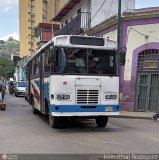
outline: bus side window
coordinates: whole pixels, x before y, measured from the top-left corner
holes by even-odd
[[[64,69],[66,65],[66,58],[63,48],[56,48],[55,53],[54,51],[55,55],[55,72],[58,73],[63,73]]]
[[[40,64],[39,66],[40,62],[40,57],[37,57],[35,60],[34,64],[34,68],[33,75],[39,75],[39,70]]]
[[[46,49],[44,54],[45,54],[44,58],[45,56],[44,65],[44,69],[45,73],[50,73],[50,69],[49,58],[49,49]]]
[[[48,61],[50,69],[50,73],[52,73],[53,74],[55,70],[55,66],[54,68],[56,60],[55,55],[55,49],[53,45],[50,45],[48,49]]]
[[[66,56],[63,48],[59,48],[59,61],[60,59],[59,66],[59,72],[62,73],[63,73],[66,66]]]
[[[48,49],[49,55],[49,62],[55,62],[55,49],[52,45],[51,46],[50,45]]]
[[[50,51],[50,55],[49,62],[51,70],[51,73],[62,73],[66,64],[66,58],[64,52],[62,48],[56,48],[52,46],[50,46],[50,50],[48,51]]]
[[[54,54],[55,58],[54,69],[55,73],[59,73],[60,61],[60,55],[57,48],[55,48]]]
[[[35,65],[36,67],[35,60],[33,60],[32,65],[32,74],[34,77],[35,69]]]
[[[33,61],[31,61],[29,65],[30,67],[30,72],[32,78],[33,75]]]

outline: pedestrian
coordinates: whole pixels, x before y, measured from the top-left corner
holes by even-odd
[[[5,91],[5,86],[3,82],[4,81],[0,79],[0,92],[2,96],[2,101],[4,99]]]
[[[159,112],[153,115],[153,120],[159,120]]]

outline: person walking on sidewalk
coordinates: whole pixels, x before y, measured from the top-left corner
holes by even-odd
[[[4,99],[5,91],[5,85],[1,79],[0,81],[0,91],[2,95],[2,101]]]
[[[159,120],[159,112],[153,115],[153,120]]]

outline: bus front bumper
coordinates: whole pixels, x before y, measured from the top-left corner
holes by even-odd
[[[52,116],[108,116],[119,115],[120,113],[120,105],[50,105],[50,112]]]

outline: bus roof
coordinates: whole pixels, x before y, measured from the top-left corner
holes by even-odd
[[[36,56],[37,54],[38,53],[52,43],[56,47],[67,47],[76,48],[95,49],[99,49],[104,50],[102,49],[109,50],[116,50],[117,48],[116,42],[107,38],[108,39],[101,37],[88,36],[80,35],[62,35],[54,37],[52,39],[43,46],[37,51],[35,53],[30,59],[28,62]]]
[[[111,49],[116,49],[116,42],[109,39],[106,39],[102,37],[85,36],[81,35],[61,35],[63,36],[58,36],[53,38],[54,44],[54,46],[60,46],[69,47],[73,47],[78,48],[76,47],[83,48],[94,48]]]

